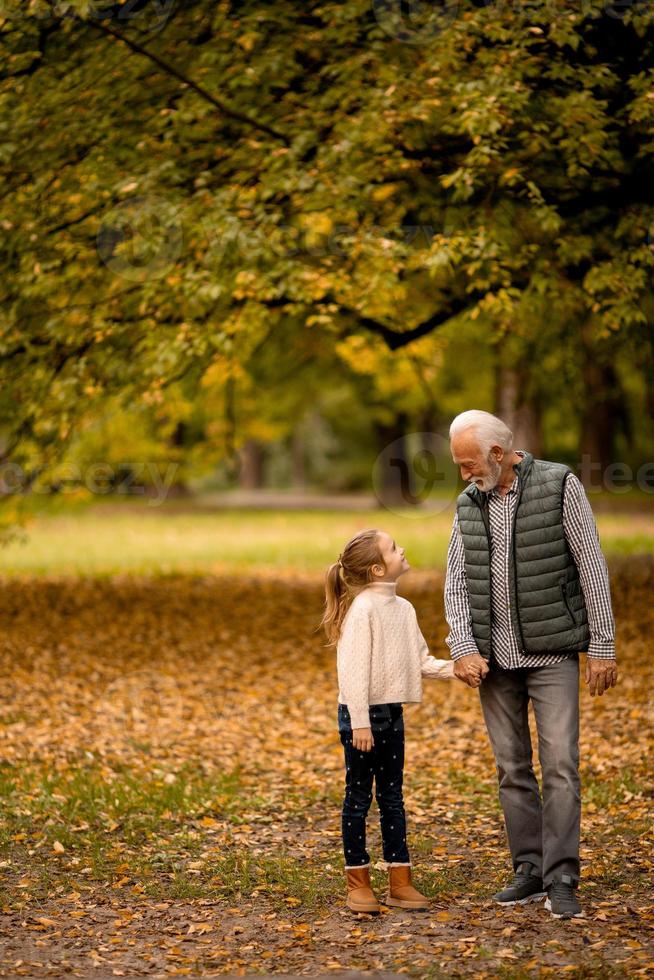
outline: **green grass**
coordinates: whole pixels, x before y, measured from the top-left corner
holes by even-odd
[[[241,783],[238,771],[208,778],[189,767],[166,779],[164,773],[147,776],[124,769],[108,770],[97,765],[80,765],[61,772],[34,767],[0,766],[0,796],[3,800],[3,818],[0,827],[0,858],[7,863],[0,888],[0,908],[12,908],[27,900],[43,900],[49,896],[100,887],[139,888],[142,896],[154,899],[222,898],[232,902],[263,892],[276,908],[289,910],[288,898],[300,900],[304,907],[327,907],[342,891],[340,867],[326,874],[324,853],[300,857],[290,854],[282,841],[274,842],[273,853],[252,853],[241,837],[224,839],[224,823],[236,829],[245,822],[243,812],[266,811],[267,802]],[[211,823],[198,825],[194,822],[208,817],[221,822],[218,837],[211,833]],[[28,886],[17,890],[13,885],[23,875],[29,878]],[[54,849],[57,841],[65,850]]]
[[[371,513],[311,511],[223,511],[212,513],[168,513],[143,510],[142,514],[102,513],[101,506],[91,510],[36,518],[27,528],[28,540],[24,543],[14,541],[0,550],[0,572],[7,574],[45,573],[108,574],[117,572],[150,573],[237,571],[261,566],[312,571],[322,570],[335,559],[347,540],[364,527],[380,527],[397,537],[398,544],[405,546],[413,568],[444,565],[451,517],[406,518],[383,511]]]
[[[236,772],[209,779],[185,769],[169,780],[165,773],[146,780],[142,775],[119,769],[108,774],[95,767],[81,764],[61,773],[55,771],[45,772],[23,766],[15,769],[5,764],[0,771],[0,795],[4,802],[3,822],[0,828],[0,848],[4,847],[10,834],[34,831],[34,823],[45,828],[38,834],[46,841],[57,839],[68,849],[75,850],[80,836],[71,829],[76,825],[88,824],[91,828],[104,829],[106,825],[120,823],[123,838],[129,843],[133,843],[159,828],[167,813],[232,816],[242,803]]]
[[[626,793],[638,793],[651,794],[651,787],[644,783],[640,782],[631,770],[626,769],[617,777],[613,778],[585,776],[582,780],[582,790],[584,802],[594,804],[601,808],[605,807],[609,804],[621,801]]]
[[[450,766],[448,770],[448,777],[452,790],[456,792],[459,796],[464,795],[470,797],[476,796],[484,798],[486,802],[495,802],[497,795],[497,783],[496,779],[490,780],[482,780],[475,776],[454,767]]]
[[[80,574],[101,575],[119,573],[171,574],[180,572],[203,573],[246,570],[259,567],[314,572],[324,571],[352,535],[365,527],[378,527],[391,533],[404,548],[414,569],[444,568],[454,506],[449,501],[442,512],[417,515],[413,510],[392,511],[382,508],[366,512],[354,511],[223,510],[194,512],[192,506],[166,505],[155,507],[99,503],[77,508],[51,505],[27,525],[25,541],[13,541],[0,547],[0,572],[7,575],[46,574]],[[654,552],[654,512],[598,514],[598,525],[603,546],[607,556]]]
[[[211,816],[228,819],[250,804],[235,772],[211,780],[189,770],[178,773],[169,781],[163,772],[150,778],[124,770],[108,771],[99,767],[79,764],[63,772],[42,770],[36,767],[4,765],[0,771],[0,796],[3,800],[3,818],[0,827],[0,854],[18,873],[28,873],[33,880],[31,895],[44,896],[57,885],[74,888],[74,882],[115,881],[124,876],[121,867],[127,859],[131,875],[155,873],[161,865],[193,857],[200,848],[199,836],[191,836],[185,826],[187,819]],[[57,841],[65,850],[58,854],[54,847]]]

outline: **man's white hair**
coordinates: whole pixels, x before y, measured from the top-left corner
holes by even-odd
[[[450,426],[449,432],[450,440],[455,436],[469,430],[473,431],[478,441],[481,451],[487,457],[493,445],[498,445],[507,453],[511,451],[513,444],[513,433],[501,419],[490,413],[479,410],[469,410],[461,413],[454,418]]]

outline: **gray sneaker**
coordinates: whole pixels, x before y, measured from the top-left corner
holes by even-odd
[[[509,906],[540,901],[546,894],[543,886],[541,874],[531,862],[522,862],[516,869],[513,881],[503,890],[493,895],[492,900],[502,905]]]
[[[577,880],[568,874],[562,874],[548,886],[545,907],[556,918],[568,918],[585,916],[575,894]]]

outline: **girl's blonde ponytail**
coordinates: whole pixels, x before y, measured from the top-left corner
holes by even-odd
[[[329,645],[334,645],[338,642],[344,617],[355,596],[373,580],[371,569],[376,564],[385,565],[379,546],[377,529],[367,529],[360,532],[348,542],[338,560],[331,564],[326,574],[325,585],[325,611],[320,624],[325,631]]]

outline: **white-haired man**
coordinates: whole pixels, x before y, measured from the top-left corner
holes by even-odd
[[[613,619],[608,574],[592,512],[582,484],[566,465],[536,459],[529,452],[513,449],[513,435],[501,418],[475,409],[457,415],[450,427],[451,456],[469,487],[459,496],[448,553],[445,592],[446,617],[451,631],[447,638],[458,678],[479,690],[482,710],[497,767],[499,793],[514,870],[513,880],[492,899],[507,906],[546,898],[546,906],[554,916],[566,918],[583,915],[576,893],[579,880],[580,787],[579,772],[579,652],[587,653],[585,676],[591,695],[602,694],[617,681]],[[542,778],[542,802],[533,768],[528,716],[529,699],[536,718]]]

